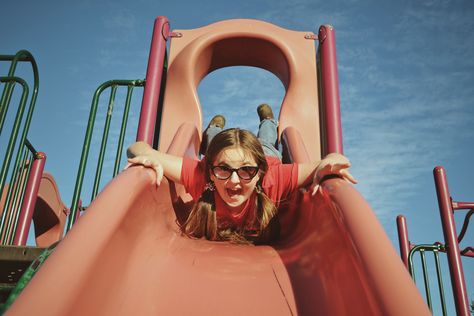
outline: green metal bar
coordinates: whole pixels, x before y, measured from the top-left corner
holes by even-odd
[[[429,251],[433,252],[435,261],[437,276],[438,286],[440,297],[440,303],[443,311],[443,315],[447,315],[445,295],[440,265],[439,254],[440,251],[447,251],[444,245],[437,243],[430,245],[423,244],[414,246],[409,253],[408,260],[409,258],[409,271],[415,283],[417,282],[415,277],[413,260],[415,252],[420,252],[423,268],[424,279],[425,287],[427,298],[427,303],[432,311],[432,307],[431,294],[429,288],[429,282],[427,274],[426,264],[424,254],[424,252]]]
[[[16,183],[17,179],[17,177],[21,174],[19,173],[20,168],[23,168],[25,164],[24,161],[25,159],[26,161],[27,150],[28,152],[28,147],[19,146],[19,151],[16,156],[14,167],[14,171],[12,174],[12,178],[10,182],[10,184]],[[15,175],[15,179],[13,179],[13,175]]]
[[[26,140],[25,138],[25,140],[24,144],[35,157],[37,153],[38,153],[36,149],[34,147],[27,138]]]
[[[1,136],[6,116],[9,106],[13,92],[13,87],[12,89],[13,84],[9,82],[6,82],[0,101],[0,134]]]
[[[120,164],[124,142],[125,136],[128,120],[130,106],[134,87],[132,86],[128,86],[126,100],[123,114],[122,121],[121,129],[118,143],[114,169],[113,176],[114,177],[118,174],[120,166]]]
[[[15,205],[14,201],[16,200],[17,195],[21,193],[19,189],[22,172],[23,164],[16,162],[11,175],[10,184],[5,201],[3,213],[2,215],[5,214],[5,217],[2,216],[2,223],[1,240],[2,244],[6,244],[6,237],[5,239],[8,224],[5,227],[4,223],[8,223],[10,222],[10,218],[15,211],[19,211],[14,209]],[[27,150],[26,148],[22,153],[20,158],[22,162],[26,158]]]
[[[23,88],[23,92],[21,98],[20,105],[13,125],[12,132],[7,148],[5,156],[2,167],[0,171],[0,196],[2,195],[6,177],[13,151],[16,141],[26,102],[29,90],[27,83],[23,79],[15,77],[0,77],[0,82],[8,82],[6,81],[16,82],[21,84]]]
[[[39,77],[37,64],[32,54],[26,50],[20,50],[14,55],[0,55],[0,61],[11,61],[8,77],[1,77],[6,80],[0,82],[6,82],[13,85],[15,80],[10,78],[17,78],[13,77],[18,61],[26,61],[31,63],[34,78],[34,82],[31,100],[24,126],[23,132],[20,143],[24,143],[31,121],[35,106],[39,88]],[[4,174],[6,175],[8,167],[4,171],[2,166],[2,170],[0,173],[0,196],[2,195],[4,183]],[[24,105],[21,106],[25,92],[25,88],[24,88],[19,108],[16,113],[18,117],[18,111],[24,111]],[[6,108],[6,101],[3,94],[0,104],[5,104],[5,110]],[[28,96],[28,86],[25,81],[21,79],[25,84],[27,89],[26,94]],[[14,131],[15,135],[18,131],[13,128],[11,138]],[[17,129],[19,128],[20,120]],[[8,160],[8,165],[9,161],[10,157]],[[6,160],[4,160],[5,165]]]
[[[9,235],[9,239],[8,242],[9,244],[13,244],[16,231],[18,227],[18,224],[21,210],[21,206],[23,203],[25,196],[24,192],[26,191],[27,183],[28,185],[28,180],[35,157],[31,154],[29,156],[27,169],[24,179],[23,177],[21,192],[19,201],[18,206],[18,211],[14,213],[14,218],[13,222],[11,226],[11,231]]]
[[[101,146],[99,154],[98,161],[92,193],[91,197],[91,201],[94,199],[98,192],[99,187],[100,183],[100,179],[102,174],[103,163],[107,144],[109,131],[110,129],[110,125],[113,113],[113,109],[115,101],[117,86],[113,85],[111,89],[110,97],[109,101],[108,106],[102,139]]]
[[[35,106],[39,88],[39,74],[37,65],[36,61],[33,56],[29,51],[25,50],[20,50],[14,55],[0,55],[0,61],[11,61],[8,77],[13,77],[18,61],[26,62],[30,62],[32,67],[34,81],[33,86],[32,95],[29,109],[25,123],[24,130],[28,132]],[[0,109],[2,104],[9,104],[11,95],[11,93],[4,98],[5,94],[5,90],[0,103]],[[4,113],[0,113],[0,133],[1,135],[1,130],[6,113],[6,105]],[[13,92],[13,84],[11,83],[9,84],[12,85],[11,92]]]
[[[92,135],[100,94],[107,88],[114,85],[126,86],[130,85],[137,86],[144,86],[144,80],[111,80],[100,85],[96,90],[94,94],[87,128],[82,152],[74,191],[70,210],[70,214],[68,218],[68,222],[66,227],[66,231],[69,231],[72,227],[76,220],[82,187],[90,146]]]
[[[17,189],[12,200],[11,210],[9,213],[9,217],[6,223],[5,232],[3,239],[4,244],[9,244],[9,237],[13,228],[15,216],[19,213],[20,209],[19,207],[21,198],[22,192],[27,181],[25,175],[24,170],[25,166],[24,164],[20,166],[19,171],[19,177],[17,185]]]
[[[427,303],[431,311],[432,311],[432,304],[430,288],[429,282],[429,278],[427,272],[426,260],[425,255],[425,250],[423,249],[421,250],[420,251],[420,256],[422,265],[422,269],[424,282],[425,290],[427,301]]]
[[[435,250],[436,251],[433,251],[435,259],[436,268],[438,284],[441,306],[442,306],[443,316],[446,316],[447,314],[445,296],[444,289],[440,264],[439,255],[439,251]]]
[[[409,272],[412,277],[412,278],[416,285],[416,279],[414,266],[413,257],[416,251],[418,251],[417,248],[417,246],[415,246],[415,247],[411,249],[408,255]]]

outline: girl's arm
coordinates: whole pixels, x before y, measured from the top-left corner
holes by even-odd
[[[154,169],[157,175],[157,184],[160,185],[163,175],[173,182],[181,183],[181,172],[183,160],[182,157],[180,157],[164,153],[153,149],[151,146],[144,142],[136,142],[128,147],[127,154],[129,164],[126,168],[130,167],[132,165],[140,164],[146,167],[149,167]]]
[[[320,161],[314,163],[298,164],[298,187],[309,185],[312,181],[311,187],[313,196],[316,193],[320,185],[322,178],[332,174],[340,176],[347,181],[353,183],[357,183],[356,179],[349,173],[348,169],[350,166],[350,162],[344,155],[333,153],[328,155]]]

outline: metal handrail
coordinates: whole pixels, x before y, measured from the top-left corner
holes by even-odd
[[[0,55],[0,61],[11,61],[11,63],[7,77],[13,77],[17,66],[19,62],[30,62],[32,67],[33,75],[33,84],[32,95],[24,129],[27,134],[31,121],[32,115],[34,111],[35,106],[39,88],[39,74],[37,65],[36,61],[33,56],[29,51],[25,50],[20,50],[14,55]],[[0,135],[1,133],[13,90],[14,86],[10,83],[11,84],[7,84],[2,94],[0,101]],[[23,142],[26,137],[26,134],[24,138],[23,139]]]
[[[22,205],[24,197],[27,177],[30,170],[31,160],[26,173],[23,171],[25,167],[25,162],[29,157],[23,146],[26,145],[34,155],[35,150],[26,139],[34,110],[38,93],[39,83],[38,67],[32,54],[26,50],[20,50],[14,55],[0,55],[0,61],[11,61],[10,65],[8,75],[0,78],[0,82],[6,83],[0,99],[0,135],[1,135],[9,108],[15,86],[20,84],[23,89],[11,132],[1,169],[0,170],[0,196],[2,196],[4,190],[6,178],[9,172],[14,150],[20,130],[24,115],[29,92],[29,87],[25,80],[16,76],[15,73],[18,62],[28,62],[31,64],[33,73],[33,88],[29,105],[24,121],[17,152],[11,175],[10,187],[7,193],[4,208],[0,222],[0,233],[2,242],[10,242],[19,214],[19,207]]]
[[[0,170],[0,196],[2,195],[5,182],[13,153],[14,147],[19,130],[28,95],[28,91],[29,91],[27,83],[23,79],[16,77],[0,77],[0,82],[7,83],[15,82],[21,85],[23,89],[21,96],[20,105],[17,111],[12,130],[12,133],[9,140],[6,151],[2,166]]]
[[[439,257],[439,252],[445,252],[446,248],[441,243],[436,243],[434,244],[422,244],[413,246],[408,255],[409,271],[414,281],[416,282],[415,272],[414,265],[414,257],[415,253],[419,252],[420,254],[423,276],[424,285],[427,303],[431,311],[433,310],[428,272],[427,273],[427,268],[425,252],[433,252],[436,268],[436,273],[441,306],[442,307],[443,315],[447,315],[445,295],[442,276]]]
[[[92,191],[91,200],[97,195],[101,177],[104,158],[107,145],[109,130],[115,101],[116,91],[118,86],[126,86],[128,90],[122,120],[121,131],[119,137],[116,159],[114,167],[113,176],[117,175],[119,170],[120,160],[122,153],[130,106],[134,87],[142,87],[146,84],[144,80],[110,80],[100,85],[96,90],[93,97],[84,143],[79,165],[68,221],[66,231],[70,230],[75,222],[79,211],[80,194],[81,194],[83,183],[90,147],[100,96],[107,88],[111,89],[104,128],[96,171],[95,179]]]

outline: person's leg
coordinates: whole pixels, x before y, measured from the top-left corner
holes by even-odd
[[[205,133],[207,145],[208,145],[217,134],[223,130],[224,129],[219,126],[215,125],[211,125],[206,129]]]
[[[224,116],[220,115],[217,115],[212,118],[203,134],[200,150],[200,154],[204,155],[207,149],[208,145],[211,141],[218,133],[222,131],[225,125],[225,120]]]
[[[274,119],[265,119],[260,122],[259,130],[257,136],[262,145],[265,155],[270,156],[278,157],[279,159],[283,158],[277,148],[277,132],[278,122]]]
[[[278,157],[280,159],[282,158],[281,154],[278,150],[277,138],[278,138],[277,130],[278,126],[278,121],[274,119],[273,113],[271,107],[267,104],[262,104],[258,106],[257,110],[260,120],[259,130],[257,136],[261,143],[264,151],[265,155],[270,156]]]

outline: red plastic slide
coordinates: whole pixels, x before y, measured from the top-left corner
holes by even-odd
[[[154,173],[142,167],[136,167],[122,173],[108,185],[89,207],[86,213],[66,236],[10,309],[7,315],[311,315],[430,315],[429,311],[386,235],[367,204],[351,185],[339,179],[328,180],[323,185],[323,193],[313,197],[306,193],[300,193],[281,210],[282,238],[275,245],[251,246],[190,239],[181,235],[176,224],[175,206],[178,213],[189,204],[181,187],[165,181],[158,189],[154,183]],[[177,153],[196,146],[197,130],[185,125],[178,132],[169,151]]]

